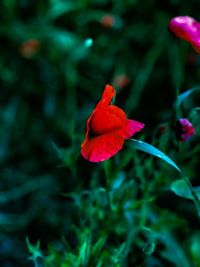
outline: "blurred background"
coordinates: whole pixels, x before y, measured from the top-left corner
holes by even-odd
[[[99,100],[106,84],[112,84],[117,91],[116,104],[125,110],[128,117],[145,123],[145,129],[134,137],[148,142],[162,150],[183,168],[195,186],[199,185],[198,169],[199,157],[198,103],[199,99],[198,94],[188,100],[178,113],[174,111],[174,103],[178,94],[198,85],[200,76],[200,56],[193,51],[189,44],[175,38],[168,30],[168,23],[173,16],[188,15],[199,20],[199,2],[194,0],[187,1],[175,0],[162,1],[154,0],[118,0],[114,1],[102,0],[1,0],[0,7],[0,188],[0,267],[46,266],[50,267],[107,266],[146,266],[150,267],[163,266],[200,267],[200,236],[199,223],[194,205],[191,200],[176,196],[170,189],[171,182],[179,178],[178,174],[165,164],[141,153],[133,151],[128,145],[112,159],[103,163],[93,164],[83,159],[80,154],[80,147],[85,135],[85,122]],[[177,116],[189,117],[197,129],[196,134],[189,142],[181,143],[177,141],[174,127]]]

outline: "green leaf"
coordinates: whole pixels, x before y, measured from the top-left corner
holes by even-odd
[[[200,234],[195,234],[197,235],[193,235],[190,242],[190,252],[194,266],[200,266],[200,252],[199,254],[200,248],[200,241],[199,243],[200,238]]]
[[[170,43],[170,45],[168,47],[169,51],[168,49],[169,54],[170,66],[169,64],[170,68],[169,69],[171,73],[172,83],[173,81],[174,87],[178,89],[182,85],[184,78],[184,63],[181,57],[180,49],[179,48],[177,44],[178,43]]]
[[[145,254],[150,255],[155,251],[155,246],[156,246],[154,242],[149,242],[145,243],[145,244],[143,248],[143,251]]]
[[[177,241],[173,234],[169,231],[165,231],[165,234],[161,233],[157,234],[157,239],[159,239],[159,242],[164,244],[164,248],[165,247],[161,253],[162,257],[163,257],[173,264],[174,265],[169,264],[168,266],[185,267],[191,267],[191,263],[188,259],[186,252],[183,248],[182,244],[179,242],[177,242]]]
[[[40,241],[37,242],[36,245],[32,245],[29,240],[27,236],[26,238],[26,243],[29,251],[32,256],[30,257],[29,258],[29,259],[34,261],[35,262],[36,262],[38,258],[42,258],[43,256],[40,250]]]
[[[90,47],[93,45],[93,39],[92,38],[88,38],[86,39],[85,39],[84,43],[85,47],[89,48]]]
[[[52,140],[52,145],[57,154],[59,159],[61,160],[64,165],[65,166],[69,168],[74,174],[75,172],[75,164],[77,157],[77,152],[74,147],[64,148],[59,148]]]
[[[112,261],[114,264],[118,264],[121,263],[121,262],[124,258],[127,253],[127,245],[126,243],[122,243],[122,244],[119,248],[114,251],[113,250],[112,257]]]
[[[9,15],[13,14],[17,5],[15,0],[4,0],[3,3],[3,4],[6,8],[7,13],[6,14],[7,16],[9,11]]]
[[[79,41],[77,37],[72,33],[66,30],[60,30],[53,27],[48,29],[50,30],[49,31],[48,36],[51,41],[52,41],[53,45],[53,50],[56,48],[60,53],[63,52],[71,51],[71,49],[73,49],[78,45]]]
[[[193,200],[193,196],[191,191],[188,185],[185,180],[182,179],[174,181],[171,185],[171,190],[177,195],[181,197],[182,197]],[[200,187],[196,187],[195,189],[193,186],[193,189],[199,199],[200,199]]]
[[[88,233],[86,233],[85,237],[82,244],[81,245],[79,253],[79,260],[80,266],[85,267],[87,266],[89,261],[90,255],[91,241],[90,234]]]
[[[96,262],[98,258],[105,243],[107,238],[106,236],[101,236],[103,237],[100,237],[98,241],[92,246],[92,251],[91,255],[92,253],[92,258],[94,262]]]
[[[158,149],[151,145],[145,142],[133,139],[131,139],[131,145],[134,149],[139,150],[154,156],[159,158],[161,159],[173,167],[180,172],[182,172],[181,171],[174,161],[170,159],[167,155]]]
[[[73,2],[66,1],[68,2],[60,1],[51,1],[52,3],[52,5],[50,9],[48,10],[47,17],[48,20],[53,21],[57,19],[61,16],[66,15],[66,13],[67,13],[75,9],[75,6]]]
[[[199,191],[199,187],[196,188],[192,187],[192,186],[189,180],[186,176],[183,177],[184,181],[185,182],[178,182],[173,185],[172,183],[171,189],[178,195],[187,198],[192,199],[196,207],[196,208],[198,215],[199,219],[200,217],[200,202]]]
[[[130,111],[131,110],[135,109],[138,104],[141,97],[142,92],[145,87],[150,76],[154,68],[155,64],[163,50],[164,46],[164,43],[165,39],[161,37],[162,38],[157,39],[156,41],[146,54],[144,58],[144,60],[141,67],[138,72],[132,88],[128,99],[126,102],[126,110]]]
[[[192,94],[198,91],[200,91],[200,87],[198,86],[196,87],[195,87],[191,89],[190,89],[183,93],[178,96],[176,104],[177,104],[178,107],[181,103],[182,105],[182,102]]]

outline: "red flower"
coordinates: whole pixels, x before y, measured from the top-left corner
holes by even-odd
[[[40,46],[40,42],[38,40],[34,39],[30,39],[21,44],[20,48],[20,52],[22,56],[24,56],[26,58],[30,58],[35,55],[38,51]]]
[[[200,53],[200,23],[193,18],[188,16],[180,16],[172,19],[169,24],[169,30],[173,32],[176,36],[190,43],[195,51],[198,53]]]
[[[119,75],[115,77],[114,78],[113,82],[114,86],[118,89],[121,89],[129,84],[130,81],[128,76],[126,74],[123,74]]]
[[[176,132],[177,138],[181,141],[186,141],[192,136],[195,134],[195,129],[192,124],[192,123],[187,120],[186,118],[182,118],[177,121],[176,128]]]
[[[81,153],[84,158],[92,162],[100,162],[108,159],[113,156],[122,149],[125,140],[131,137],[135,133],[140,131],[145,126],[142,123],[132,120],[127,119],[124,111],[116,106],[110,104],[112,100],[116,93],[115,89],[110,85],[106,85],[106,86],[101,99],[87,121],[86,128],[86,136],[84,141],[81,146]]]
[[[104,26],[105,28],[109,28],[113,27],[116,22],[116,20],[114,16],[107,14],[109,15],[104,15],[101,19],[100,21],[103,27]]]

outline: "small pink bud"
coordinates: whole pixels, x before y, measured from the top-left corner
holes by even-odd
[[[192,124],[192,123],[187,120],[189,119],[183,118],[182,118],[178,120],[176,126],[176,133],[178,140],[183,141],[183,142],[188,140],[189,138],[195,134],[195,129]]]

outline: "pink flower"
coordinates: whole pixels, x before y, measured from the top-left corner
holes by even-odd
[[[186,141],[192,136],[195,134],[195,129],[192,124],[192,123],[187,120],[189,119],[183,118],[182,118],[177,121],[176,129],[176,133],[178,140],[182,141]]]
[[[127,118],[125,112],[120,108],[115,105],[111,105],[111,102],[116,93],[115,89],[110,85],[106,85],[101,99],[89,117],[86,124],[86,135],[84,140],[81,146],[81,153],[83,157],[89,161],[94,162],[99,162],[104,161],[108,159],[113,156],[121,150],[126,139],[130,138],[133,134],[142,130],[145,124]]]
[[[169,30],[172,32],[178,37],[190,43],[195,51],[198,53],[200,53],[200,23],[193,18],[188,16],[180,16],[172,19],[169,24]]]

